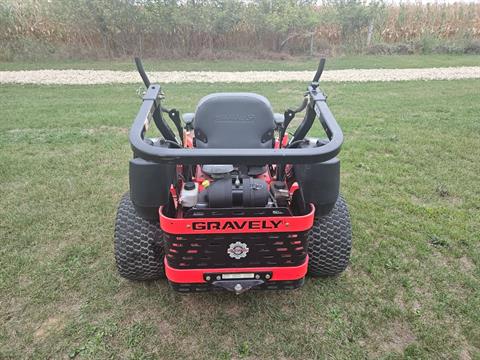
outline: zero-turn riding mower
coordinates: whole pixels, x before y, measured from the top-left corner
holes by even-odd
[[[250,289],[293,289],[302,285],[307,273],[312,276],[334,276],[344,271],[348,264],[351,247],[351,227],[347,205],[339,193],[340,163],[338,157],[344,135],[327,105],[325,94],[318,88],[325,61],[321,60],[317,71],[304,96],[303,103],[296,109],[288,109],[282,114],[274,113],[268,99],[255,93],[215,93],[201,98],[194,113],[183,114],[183,124],[178,110],[164,108],[161,103],[164,98],[160,85],[150,83],[141,62],[137,57],[136,65],[147,89],[129,135],[133,155],[129,167],[130,191],[120,200],[115,225],[115,258],[120,275],[131,280],[150,280],[166,277],[173,289],[183,292],[195,292],[211,290],[229,290],[238,294]],[[325,132],[325,139],[306,137],[317,117]],[[292,136],[286,130],[296,114],[305,111],[305,115]],[[152,118],[162,137],[154,138],[145,137]],[[175,126],[175,132],[168,126],[165,113]]]

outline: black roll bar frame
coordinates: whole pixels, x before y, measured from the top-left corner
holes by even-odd
[[[157,84],[150,84],[143,98],[143,102],[130,130],[129,138],[134,155],[148,161],[165,164],[180,164],[184,165],[197,164],[246,164],[253,165],[276,164],[300,164],[324,162],[334,158],[340,151],[343,140],[343,134],[341,129],[330,110],[326,102],[326,97],[318,88],[318,83],[313,82],[308,87],[307,93],[309,99],[308,106],[315,113],[327,135],[329,142],[316,147],[268,149],[210,149],[163,147],[152,145],[144,141],[144,136],[153,116],[157,115],[161,108],[161,87]]]

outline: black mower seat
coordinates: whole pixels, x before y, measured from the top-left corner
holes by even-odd
[[[204,97],[200,100],[194,116],[193,123],[195,134],[195,146],[199,148],[271,148],[273,143],[275,124],[275,118],[269,101],[263,96],[253,93],[215,93]]]

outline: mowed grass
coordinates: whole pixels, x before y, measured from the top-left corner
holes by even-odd
[[[254,71],[277,70],[315,70],[318,64],[318,58],[296,58],[285,60],[193,60],[189,59],[167,60],[145,59],[144,64],[147,71]],[[429,55],[393,55],[389,56],[367,55],[334,57],[328,58],[327,70],[345,69],[402,68],[418,68],[464,66],[480,66],[480,55],[452,55],[433,54]],[[26,62],[0,62],[0,71],[5,70],[76,69],[115,70],[131,71],[136,70],[132,59],[120,59],[118,60],[81,61],[75,60],[61,60]]]
[[[165,281],[142,283],[128,282],[117,275],[113,254],[113,227],[117,203],[128,187],[128,163],[131,153],[126,135],[141,101],[135,94],[137,86],[0,86],[0,239],[0,359],[37,358],[193,358],[197,359],[334,358],[446,358],[480,358],[480,188],[480,81],[399,82],[354,84],[324,84],[332,109],[345,132],[345,142],[342,152],[342,191],[350,206],[353,228],[353,250],[350,268],[336,279],[307,279],[304,288],[289,292],[251,292],[238,296],[228,293],[180,295],[173,292]],[[166,105],[190,112],[203,95],[216,91],[253,91],[267,95],[278,112],[299,102],[306,84],[296,82],[277,84],[223,84],[165,85]]]

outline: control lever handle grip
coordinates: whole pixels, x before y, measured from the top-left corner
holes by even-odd
[[[313,82],[317,82],[319,81],[324,69],[326,60],[325,58],[321,58],[315,75],[312,81]]]
[[[134,58],[137,69],[147,89],[150,85],[150,81],[145,71],[141,60],[139,57],[136,57]]]

